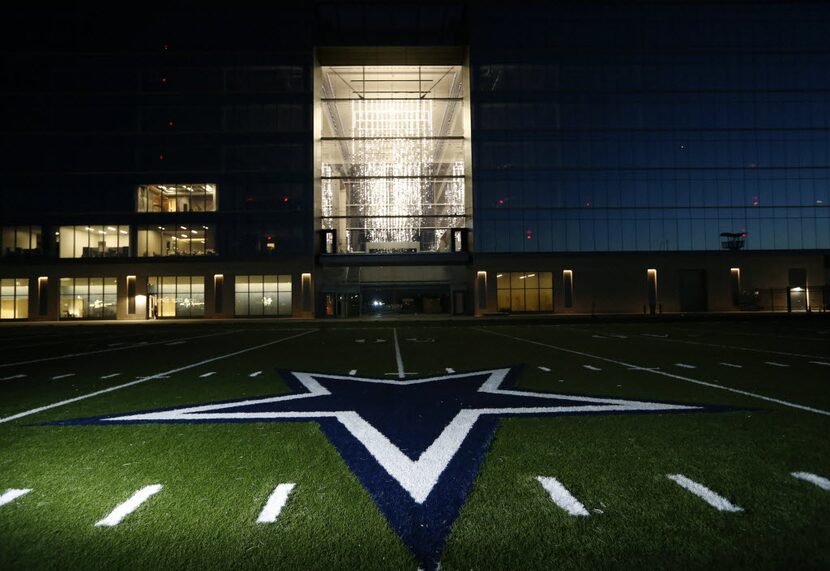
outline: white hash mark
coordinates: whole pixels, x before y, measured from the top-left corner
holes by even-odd
[[[275,522],[288,499],[289,495],[295,486],[294,482],[293,483],[279,484],[271,494],[257,519],[257,523],[271,523]]]
[[[158,484],[143,487],[137,491],[127,500],[119,505],[109,514],[103,519],[97,522],[94,526],[100,526],[111,527],[117,525],[128,515],[137,509],[143,503],[162,489],[162,485]]]
[[[573,516],[590,516],[589,512],[585,508],[559,481],[552,477],[537,476],[537,479],[549,494],[552,501],[569,514]]]
[[[702,499],[710,505],[720,511],[731,512],[741,512],[743,509],[731,503],[726,499],[708,488],[680,474],[673,474],[666,477],[672,480],[685,489]]]

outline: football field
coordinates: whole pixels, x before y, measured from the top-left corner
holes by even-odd
[[[830,569],[830,319],[815,318],[632,322],[524,320],[302,322],[248,321],[185,323],[14,325],[0,327],[0,569],[386,569],[807,568]]]

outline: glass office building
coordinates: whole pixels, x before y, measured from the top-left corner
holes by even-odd
[[[4,55],[0,173],[0,276],[4,284],[4,320],[302,317],[350,317],[370,314],[625,313],[826,309],[830,274],[830,7],[813,3],[747,5],[688,2],[624,5],[591,2],[494,4],[463,2],[313,2],[256,11],[224,9],[119,15],[90,10],[11,10],[1,42]]]

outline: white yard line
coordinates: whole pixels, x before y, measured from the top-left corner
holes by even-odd
[[[733,504],[723,497],[704,486],[680,474],[673,474],[666,477],[675,482],[683,488],[702,499],[710,505],[720,511],[729,512],[742,512],[743,509]]]
[[[75,373],[69,373],[65,374],[61,374],[51,377],[51,380],[57,380],[70,377],[75,376]]]
[[[830,362],[818,361],[810,361],[810,364],[814,364],[824,366],[830,366]]]
[[[797,357],[814,358],[825,358],[825,356],[812,355],[762,349],[711,343],[676,339],[670,339],[665,336],[642,334],[644,336],[654,337],[670,343],[678,343],[703,346],[723,348],[733,350],[745,351]]]
[[[179,340],[179,341],[170,342],[165,344],[167,346],[172,346],[181,345],[186,343],[187,342],[183,340]]]
[[[0,419],[0,424],[20,418],[90,398],[146,382],[152,380],[162,378],[186,370],[202,366],[206,364],[252,351],[300,337],[318,331],[316,330],[307,330],[305,332],[254,346],[201,361],[145,377],[142,377],[134,381],[111,387],[69,399],[53,403],[9,416]]]
[[[198,376],[200,377],[198,378],[206,378],[216,374],[215,370],[210,372],[208,372]]]
[[[17,379],[24,378],[28,375],[24,374],[18,374],[9,376],[1,378],[0,377],[0,381],[14,380]]]
[[[403,379],[407,376],[406,375],[400,349],[396,328],[393,328],[394,341],[395,347],[396,358],[398,373],[398,378]]]
[[[678,380],[747,396],[793,408],[827,416],[830,416],[830,411],[823,410],[769,397],[759,394],[682,376],[656,369],[650,369],[642,368],[646,372],[659,375]],[[638,367],[633,364],[603,357],[532,340],[496,332],[481,328],[476,329],[486,333],[536,345],[568,353],[599,360],[627,367]]]
[[[254,378],[252,377],[256,377],[262,374],[262,373],[261,369],[260,371],[256,371],[249,374],[249,377]]]
[[[694,369],[697,367],[696,366],[688,364],[682,363],[675,363],[675,366],[682,368],[690,369]]]
[[[120,373],[112,373],[114,374],[110,374],[102,376],[99,378],[103,380],[116,377],[120,375]]]
[[[763,363],[772,366],[784,368],[789,367],[789,365],[776,362],[768,361],[766,361]]]
[[[539,369],[545,372],[550,372],[551,370],[551,369],[545,366],[538,366],[538,370]]]
[[[31,489],[7,489],[4,493],[0,494],[0,506],[7,504],[24,495],[32,491]]]
[[[733,364],[731,363],[721,362],[720,365],[729,367],[734,368],[742,368],[742,365]]]
[[[603,369],[590,365],[583,365],[583,369],[584,368],[591,371],[600,371]]]
[[[819,476],[815,474],[804,472],[794,472],[790,474],[794,477],[811,483],[826,491],[830,491],[830,481],[826,478]]]
[[[153,495],[161,491],[163,485],[155,484],[144,487],[137,491],[127,500],[119,505],[109,514],[103,519],[97,522],[94,526],[101,526],[110,527],[118,525],[126,516],[133,512]]]
[[[272,493],[263,508],[257,519],[257,523],[271,523],[275,522],[280,513],[287,501],[290,493],[295,487],[295,483],[287,483],[285,484],[279,484]]]
[[[590,516],[589,512],[559,481],[552,477],[537,476],[537,479],[550,496],[551,500],[558,506],[573,516]]]
[[[79,357],[90,355],[131,349],[148,347],[154,345],[164,344],[168,341],[159,341],[159,342],[135,344],[131,345],[90,351],[85,352],[68,354],[56,356],[9,363],[4,363],[0,364],[0,368],[50,361]],[[196,336],[187,338],[188,339],[195,339],[221,335],[225,335],[238,332],[236,330],[226,331]]]

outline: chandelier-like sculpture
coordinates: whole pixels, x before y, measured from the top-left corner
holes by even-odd
[[[351,148],[355,180],[352,189],[352,203],[356,205],[360,216],[365,218],[367,242],[407,243],[419,241],[424,204],[430,201],[427,195],[431,191],[429,180],[434,168],[433,105],[430,100],[374,100],[358,99],[351,102],[352,131],[355,137]]]
[[[320,200],[321,228],[335,230],[327,235],[327,247],[346,252],[433,252],[451,250],[449,228],[464,227],[465,171],[463,144],[461,70],[459,66],[428,68],[409,66],[356,67],[329,68],[324,72],[321,96],[325,121],[323,125]]]

